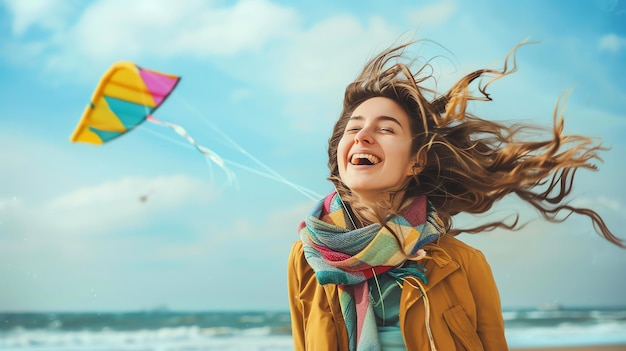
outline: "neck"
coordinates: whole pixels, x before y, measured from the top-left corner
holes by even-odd
[[[355,193],[353,191],[354,201],[352,207],[357,213],[362,222],[371,223],[378,222],[391,214],[395,214],[410,201],[403,201],[404,194],[403,192],[393,193],[378,193],[373,196],[366,196],[369,194]]]

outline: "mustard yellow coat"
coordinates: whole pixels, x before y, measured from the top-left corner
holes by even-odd
[[[478,350],[497,351],[508,350],[504,334],[504,326],[499,295],[491,270],[483,254],[479,251],[451,236],[442,236],[437,242],[425,246],[429,258],[419,262],[426,267],[428,280],[425,290],[430,303],[430,326],[437,351]],[[293,245],[290,255],[288,269],[288,284],[293,338],[296,351],[305,350],[325,350],[348,351],[348,338],[339,302],[337,287],[332,284],[322,286],[317,281],[314,272],[304,257],[302,243],[298,241]],[[421,292],[409,284],[404,284],[400,304],[400,324],[407,351],[431,351],[425,320],[425,308]]]

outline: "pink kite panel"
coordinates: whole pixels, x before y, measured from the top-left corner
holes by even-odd
[[[139,69],[139,73],[142,78],[148,89],[152,95],[157,106],[161,104],[164,99],[176,85],[179,79],[178,77],[173,77],[164,75],[154,72],[142,69]]]

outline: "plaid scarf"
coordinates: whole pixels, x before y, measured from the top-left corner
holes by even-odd
[[[407,275],[416,275],[425,285],[427,281],[423,271],[423,267],[414,263],[406,268],[406,261],[422,259],[424,255],[422,248],[427,244],[436,240],[443,232],[443,225],[432,205],[423,197],[418,197],[398,215],[388,219],[384,226],[376,223],[360,228],[350,230],[346,222],[347,214],[337,193],[333,192],[313,207],[300,230],[306,260],[315,271],[319,284],[338,284],[339,299],[349,338],[349,347],[351,351],[370,350],[380,350],[377,327],[373,309],[370,305],[368,279],[378,274],[389,271],[394,277],[401,278]]]

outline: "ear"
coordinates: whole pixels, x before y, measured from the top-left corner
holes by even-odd
[[[416,176],[420,174],[424,168],[426,164],[427,159],[426,152],[421,150],[420,150],[409,165],[407,171],[407,176]]]

